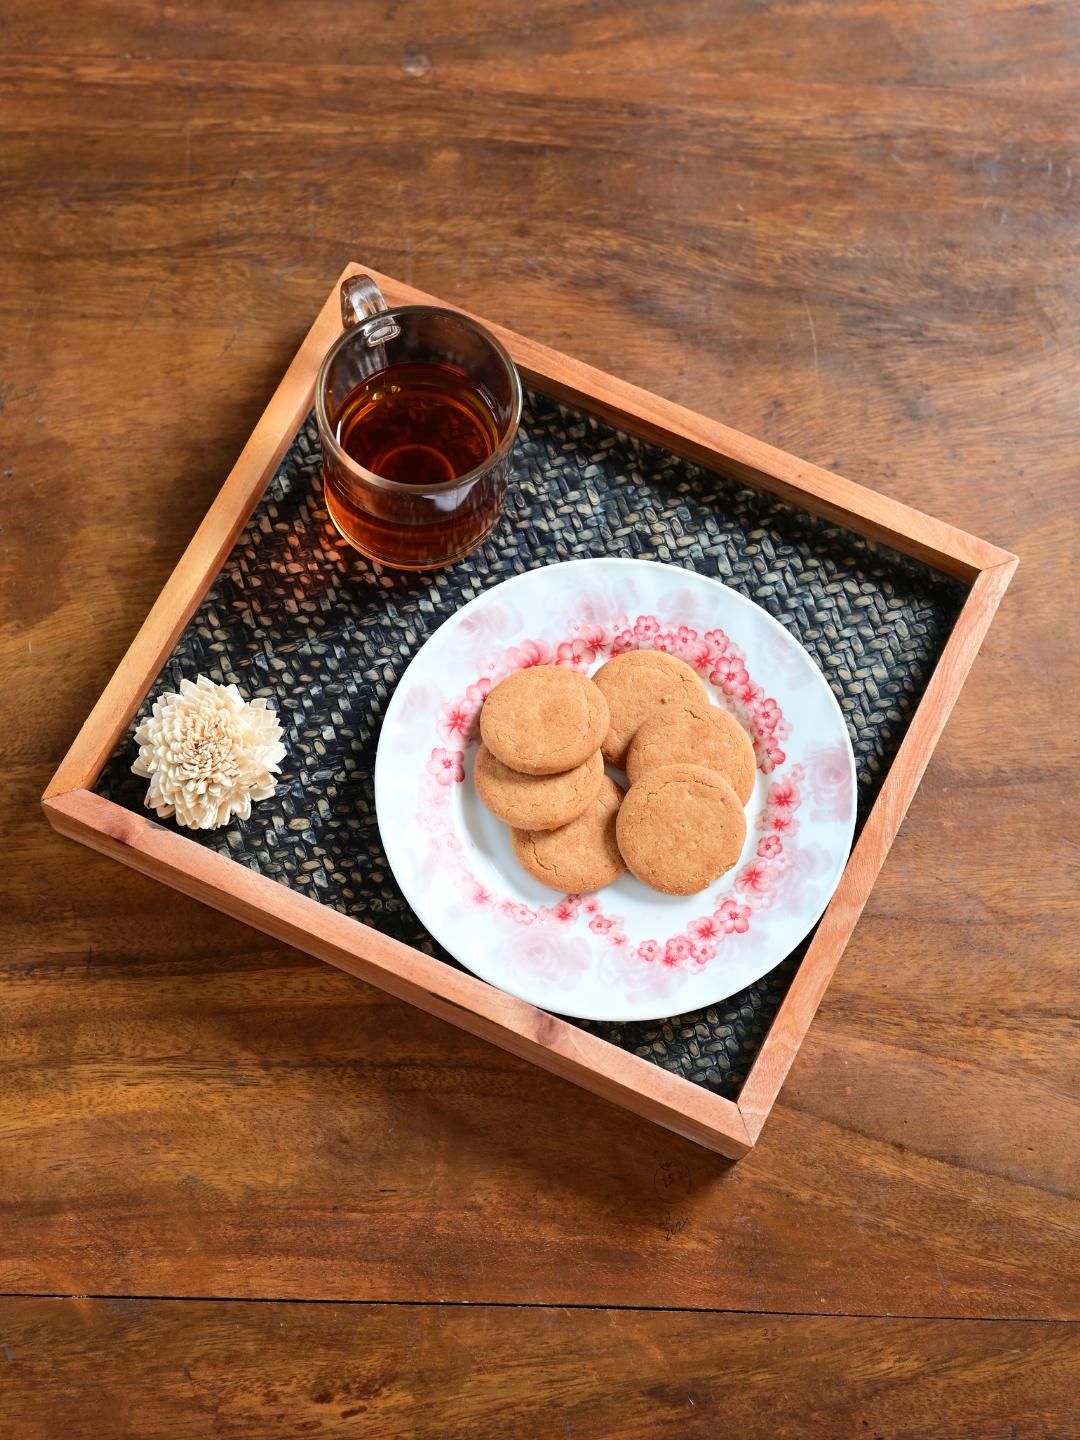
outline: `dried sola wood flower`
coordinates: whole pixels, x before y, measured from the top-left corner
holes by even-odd
[[[143,804],[164,818],[174,815],[179,823],[190,828],[209,829],[224,825],[233,814],[247,820],[253,801],[270,797],[276,789],[272,774],[278,772],[285,752],[275,714],[262,698],[246,703],[234,685],[220,685],[201,675],[196,682],[181,680],[179,693],[169,693],[153,705],[153,715],[138,728],[135,737],[141,752],[132,766],[133,774],[152,780]]]

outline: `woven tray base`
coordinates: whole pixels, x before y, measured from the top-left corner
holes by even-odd
[[[506,511],[488,543],[452,568],[427,575],[384,571],[342,545],[322,505],[319,440],[312,417],[303,426],[220,575],[190,623],[96,787],[97,793],[141,814],[147,782],[131,775],[135,729],[161,695],[200,673],[271,701],[279,714],[288,751],[277,795],[255,806],[251,819],[213,831],[182,834],[462,969],[422,927],[398,889],[383,852],[374,810],[373,772],[379,729],[390,693],[416,650],[461,604],[513,574],[575,557],[626,556],[662,561],[714,576],[768,610],[798,638],[826,676],[845,713],[857,760],[860,828],[963,602],[965,586],[931,569],[700,468],[532,392],[526,398]],[[632,1024],[575,1023],[701,1085],[734,1099],[809,941],[753,986],[702,1012]]]

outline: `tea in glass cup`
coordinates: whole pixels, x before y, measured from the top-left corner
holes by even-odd
[[[400,569],[429,569],[447,565],[469,553],[488,536],[501,514],[521,407],[521,384],[507,351],[481,324],[455,312],[431,306],[405,306],[390,310],[370,277],[356,276],[342,284],[342,312],[346,330],[325,358],[316,383],[316,413],[322,446],[324,494],[330,516],[345,540],[366,556]]]

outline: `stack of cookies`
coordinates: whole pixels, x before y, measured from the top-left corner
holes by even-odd
[[[631,786],[617,819],[617,841],[623,858],[634,875],[651,888],[672,895],[691,895],[705,889],[736,863],[747,835],[744,808],[754,787],[755,759],[750,739],[735,719],[712,704],[706,687],[690,665],[661,651],[634,651],[605,662],[593,679],[609,704],[610,728],[602,749],[606,762],[625,770]]]
[[[711,703],[707,689],[689,664],[662,652],[636,650],[607,661],[590,681],[577,672],[553,666],[536,666],[510,675],[491,692],[480,715],[481,744],[474,771],[477,793],[489,810],[510,825],[514,851],[523,868],[548,887],[566,893],[590,893],[613,881],[627,868],[646,885],[669,895],[690,895],[705,889],[736,863],[747,835],[744,808],[754,786],[755,760],[751,743],[739,723]],[[604,763],[627,772],[628,792],[605,774]]]
[[[608,704],[597,686],[577,672],[553,666],[537,666],[511,674],[491,691],[480,714],[482,742],[475,761],[474,780],[480,799],[493,814],[510,825],[513,849],[522,866],[541,883],[566,894],[590,893],[610,883],[626,869],[616,841],[615,821],[625,792],[606,775],[601,748],[610,729]]]

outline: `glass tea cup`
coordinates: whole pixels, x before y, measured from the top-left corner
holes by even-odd
[[[522,403],[520,380],[509,354],[493,335],[476,321],[448,309],[417,305],[390,308],[369,276],[355,276],[341,283],[343,334],[327,353],[316,379],[315,405],[322,450],[322,474],[327,511],[343,538],[361,553],[391,567],[422,571],[447,565],[469,553],[488,536],[501,515]]]

